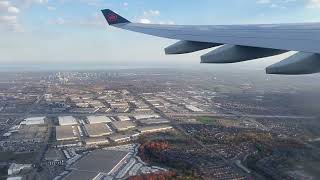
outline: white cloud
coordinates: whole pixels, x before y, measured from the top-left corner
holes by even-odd
[[[139,22],[145,24],[150,24],[151,22],[151,20],[144,18],[142,18],[142,20],[141,18]]]
[[[74,22],[73,25],[78,25],[86,27],[92,27],[90,28],[96,27],[100,27],[98,28],[106,26],[106,24],[105,20],[100,14],[96,13],[97,14],[94,14],[90,17],[83,19],[78,22]]]
[[[106,26],[106,22],[104,18],[98,13],[94,14],[91,14],[93,15],[89,17],[76,20],[72,19],[68,19],[61,17],[47,21],[47,24],[52,25],[57,25],[73,27],[77,27],[94,28],[99,28],[104,27]]]
[[[64,18],[60,17],[58,17],[58,18],[54,20],[50,20],[48,23],[48,24],[59,25],[63,25],[67,23],[67,22]]]
[[[10,4],[10,2],[8,1],[0,1],[0,7],[4,8],[2,7],[8,7]]]
[[[160,11],[158,10],[148,10],[150,11],[145,11],[144,14],[144,16],[159,16],[160,15]]]
[[[32,6],[33,5],[45,5],[49,3],[49,1],[47,0],[10,0],[10,2],[18,6],[19,7],[27,8]]]
[[[8,12],[11,13],[19,13],[20,11],[17,7],[11,6],[9,7],[8,8]]]
[[[0,16],[0,29],[3,29],[16,32],[22,32],[23,30],[23,29],[19,23],[18,24],[18,20],[17,16],[5,15],[4,16]]]
[[[285,6],[274,3],[273,3],[269,6],[272,8],[283,9],[287,9],[287,7]]]
[[[269,6],[271,8],[283,9],[287,9],[287,7],[286,7],[288,3],[294,2],[297,0],[257,0],[256,2],[257,4],[261,4]]]
[[[160,21],[159,24],[163,24],[174,25],[175,23],[175,22],[170,20],[168,21]]]
[[[257,3],[260,4],[267,4],[271,3],[271,0],[258,0]]]
[[[56,23],[60,25],[67,23],[66,22],[63,18],[59,17],[61,18],[57,18]]]
[[[46,8],[50,11],[53,11],[57,9],[55,8],[57,7],[49,6]]]
[[[307,4],[307,8],[313,8],[311,9],[320,8],[320,0],[308,0]]]
[[[21,25],[18,22],[18,16],[12,14],[18,14],[20,11],[17,7],[12,5],[11,1],[0,1],[0,29],[4,29],[12,31],[22,31]]]
[[[140,23],[149,24],[153,21],[150,20],[153,19],[155,17],[160,15],[160,11],[158,10],[149,10],[144,12],[143,13],[143,14],[139,21]]]
[[[17,21],[17,16],[0,16],[0,24],[1,22],[8,23],[16,23]]]
[[[283,0],[284,3],[288,3],[297,2],[297,0]]]
[[[144,11],[142,16],[140,17],[139,22],[141,23],[148,24],[152,23],[163,24],[171,25],[175,24],[175,22],[171,20],[159,20],[159,18],[161,14],[159,10],[147,10],[149,11]]]
[[[48,3],[48,0],[26,0],[27,2],[32,3],[40,4],[44,4]]]
[[[10,6],[10,2],[8,1],[0,1],[0,13],[5,12],[6,12],[9,6]]]
[[[305,4],[305,7],[308,8],[314,9],[316,8],[320,8],[320,0],[256,0],[256,3],[259,4],[265,4],[272,8],[285,9],[287,8],[287,4],[292,3],[297,3],[297,5],[301,3]]]
[[[123,5],[123,6],[128,7],[129,5],[129,3],[128,2],[124,2]]]

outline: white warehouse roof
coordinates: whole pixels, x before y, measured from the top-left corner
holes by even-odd
[[[185,107],[190,110],[194,112],[203,112],[203,110],[192,105],[186,105]]]
[[[109,117],[103,116],[88,116],[87,119],[88,119],[88,123],[91,124],[104,123],[111,122],[111,119]]]
[[[21,124],[26,125],[38,125],[46,123],[44,121],[45,117],[30,117],[32,118],[27,118],[19,124],[23,125]]]
[[[59,125],[63,126],[66,125],[76,125],[78,124],[76,120],[73,116],[61,116],[57,119],[59,119]]]
[[[141,119],[155,118],[159,118],[160,116],[156,114],[147,114],[143,115],[137,115],[133,117],[138,120]]]
[[[121,121],[129,121],[131,119],[127,116],[118,116],[118,119]]]

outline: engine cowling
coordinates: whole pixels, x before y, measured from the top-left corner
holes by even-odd
[[[201,63],[233,63],[251,60],[266,57],[277,55],[287,52],[288,51],[282,50],[264,48],[233,45],[225,45],[223,46],[218,48],[202,56],[201,57]]]
[[[275,74],[292,75],[311,74],[320,72],[320,56],[319,54],[309,53],[299,52],[284,60],[270,66],[266,68],[266,73],[269,74]]]
[[[170,47],[165,48],[165,53],[169,55],[170,54],[182,54],[194,52],[201,50],[202,50],[218,46],[222,45],[223,44],[213,43],[200,42],[188,41],[180,41],[174,44],[169,46]]]

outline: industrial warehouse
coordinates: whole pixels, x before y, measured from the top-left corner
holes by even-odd
[[[118,131],[125,131],[133,128],[137,126],[132,122],[130,121],[116,121],[112,122],[113,129],[114,128]]]
[[[136,140],[140,135],[140,133],[136,132],[128,132],[124,134],[114,134],[109,137],[109,138],[112,142],[119,143],[128,142],[134,140]]]
[[[162,118],[156,118],[158,119],[152,118],[151,119],[147,119],[139,120],[140,123],[148,125],[155,124],[159,124],[170,123],[170,121],[166,119]]]
[[[85,139],[85,142],[87,146],[103,145],[108,144],[109,142],[109,140],[104,137],[97,137],[93,138],[89,138]]]
[[[173,127],[168,125],[160,125],[156,126],[150,126],[142,127],[138,128],[138,131],[141,133],[153,133],[158,132],[165,131],[173,129]]]
[[[130,121],[131,120],[129,116],[118,116],[117,118],[121,121]]]
[[[170,130],[173,126],[165,125],[171,121],[163,118],[156,118],[159,116],[156,114],[147,114],[145,115],[136,115],[134,119],[138,118],[139,125],[132,121],[129,116],[118,116],[114,117],[100,116],[87,116],[85,119],[71,116],[62,116],[58,118],[60,126],[56,126],[56,140],[60,142],[59,145],[67,146],[71,145],[72,146],[80,142],[90,146],[94,145],[98,145],[109,144],[109,141],[116,143],[120,143],[135,140],[142,134],[160,132]]]
[[[57,126],[56,129],[56,137],[57,141],[76,140],[75,139],[79,138],[78,137],[78,130],[77,126],[68,125],[68,126],[66,125],[64,126]]]
[[[27,118],[19,124],[23,125],[40,125],[45,124],[45,117],[30,117],[32,118]]]
[[[72,116],[62,116],[58,118],[59,122],[60,127],[61,126],[72,125],[76,125],[78,124],[76,119]]]
[[[82,158],[71,166],[72,170],[70,174],[67,175],[64,179],[68,180],[79,179],[93,179],[101,173],[106,175],[112,173],[115,169],[124,159],[128,154],[128,152],[119,151],[105,150],[94,150],[84,157]]]
[[[111,122],[111,119],[109,117],[103,116],[89,116],[88,115],[87,120],[89,124],[106,123]]]
[[[111,134],[112,132],[112,131],[108,125],[106,124],[100,123],[98,124],[85,124],[84,126],[88,136],[91,137],[98,137]]]

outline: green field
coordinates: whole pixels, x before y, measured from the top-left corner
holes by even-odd
[[[204,124],[213,125],[217,123],[217,119],[213,117],[209,117],[206,116],[202,117],[197,118],[198,121]]]

